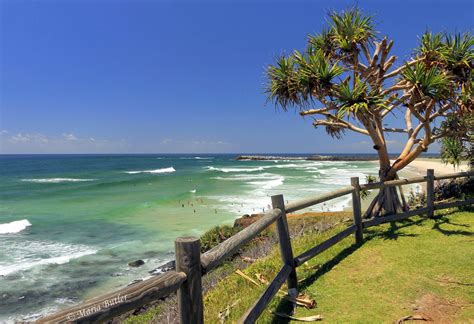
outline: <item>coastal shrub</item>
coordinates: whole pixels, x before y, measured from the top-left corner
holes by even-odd
[[[366,178],[366,184],[373,183],[377,181],[377,177],[373,175],[367,175]],[[368,198],[370,195],[370,191],[368,190],[361,190],[360,193],[361,198],[364,199]]]
[[[418,191],[414,192],[412,188],[408,196],[407,202],[410,207],[420,208],[426,205],[426,195],[424,191]]]
[[[441,181],[436,184],[434,190],[435,200],[444,200],[453,198],[460,199],[464,199],[473,194],[474,190],[474,181],[470,179],[465,179],[461,178],[459,179],[455,179],[447,181]]]
[[[200,237],[201,249],[201,254],[211,249],[220,243],[224,241],[238,232],[243,228],[236,226],[222,225],[224,226],[218,226],[214,227],[206,232]]]

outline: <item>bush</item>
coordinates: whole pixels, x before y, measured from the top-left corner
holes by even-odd
[[[368,184],[373,183],[377,181],[377,177],[373,175],[367,175],[366,178],[366,184]],[[361,198],[364,199],[368,198],[370,194],[370,191],[368,190],[361,190],[360,193]]]
[[[414,192],[412,188],[408,196],[407,202],[410,207],[420,208],[426,205],[426,196],[425,192],[421,191],[418,191]]]
[[[238,232],[243,228],[239,227],[226,225],[221,226],[217,226],[211,229],[206,232],[200,237],[201,249],[201,254],[211,249],[220,243],[224,241]]]
[[[473,194],[474,190],[474,181],[469,179],[461,178],[460,179],[456,179],[445,181],[441,181],[434,187],[435,200],[444,200],[452,198],[460,199],[464,199],[468,196]]]

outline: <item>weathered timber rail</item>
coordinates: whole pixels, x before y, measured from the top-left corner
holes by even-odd
[[[427,176],[360,185],[357,177],[351,178],[351,185],[329,193],[292,202],[285,205],[283,195],[272,196],[272,209],[257,221],[205,253],[201,255],[198,237],[178,237],[175,242],[176,264],[176,271],[170,271],[152,278],[131,285],[112,293],[106,294],[40,319],[38,323],[59,323],[70,322],[87,323],[107,320],[166,296],[177,291],[180,320],[182,324],[203,323],[203,306],[201,277],[219,265],[226,259],[272,224],[276,223],[278,232],[282,263],[282,268],[260,297],[243,315],[238,323],[254,323],[259,317],[283,284],[287,282],[289,296],[294,296],[297,292],[296,268],[354,233],[356,243],[363,243],[363,229],[384,223],[396,221],[423,214],[432,217],[435,210],[474,204],[474,198],[461,201],[434,203],[434,181],[464,177],[472,177],[474,172],[461,172],[435,177],[433,169],[427,169]],[[285,214],[296,211],[352,193],[354,223],[335,235],[294,258]],[[391,186],[398,186],[426,182],[427,206],[402,213],[362,220],[360,198],[360,191],[385,188]]]

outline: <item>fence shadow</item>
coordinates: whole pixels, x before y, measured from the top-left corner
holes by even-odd
[[[433,229],[439,232],[444,235],[448,236],[455,235],[470,236],[474,236],[474,232],[472,231],[459,229],[451,230],[446,229],[441,226],[446,225],[448,225],[455,226],[463,228],[470,228],[470,225],[466,224],[461,224],[452,222],[450,219],[445,216],[444,216],[439,217],[434,219],[435,222],[432,228]]]
[[[314,283],[319,278],[324,275],[349,256],[361,247],[367,242],[375,238],[381,238],[385,240],[395,240],[401,237],[415,237],[419,235],[413,234],[401,233],[400,230],[410,226],[419,226],[429,219],[426,218],[421,218],[416,220],[406,219],[390,223],[389,229],[381,231],[382,230],[376,230],[364,229],[364,241],[361,245],[355,243],[339,252],[335,257],[325,263],[311,275],[298,283],[298,291],[303,291]],[[290,314],[293,308],[292,303],[285,300],[282,300],[277,306],[275,311],[281,313]],[[275,324],[286,323],[290,323],[291,319],[282,318],[274,315],[272,319],[271,323]]]
[[[317,270],[311,275],[298,283],[298,291],[302,291],[313,284],[316,280],[328,272],[347,257],[357,250],[362,244],[354,244],[346,248],[341,251],[333,258],[324,264]],[[276,312],[288,314],[292,311],[292,304],[287,301],[283,300],[277,305]],[[289,319],[281,318],[275,315],[272,319],[271,323],[288,323],[292,320]]]
[[[417,220],[407,219],[401,220],[394,222],[389,222],[390,226],[389,229],[384,231],[367,229],[364,230],[364,238],[366,242],[374,238],[381,238],[385,240],[396,240],[400,237],[415,237],[419,234],[410,234],[401,232],[402,229],[411,226],[418,226],[423,224],[428,219],[424,218],[421,218]]]

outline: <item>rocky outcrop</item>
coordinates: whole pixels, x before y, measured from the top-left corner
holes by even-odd
[[[136,261],[132,261],[127,264],[131,267],[138,267],[143,265],[146,263],[142,260],[134,260]]]
[[[329,155],[327,156],[323,155],[305,156],[307,157],[301,156],[278,156],[246,155],[236,156],[236,160],[247,161],[255,161],[278,160],[291,160],[324,161],[368,161],[377,160],[377,156],[373,155]]]
[[[241,217],[237,218],[234,222],[234,227],[237,227],[244,228],[250,225],[259,220],[262,216],[262,214],[254,214],[250,215],[246,214]]]
[[[175,270],[175,260],[172,260],[148,272],[151,274],[156,275],[173,270]]]

